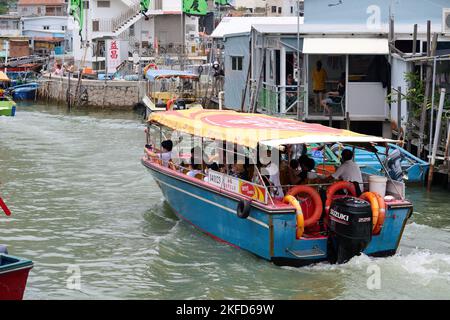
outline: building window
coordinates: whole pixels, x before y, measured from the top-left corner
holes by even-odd
[[[61,26],[62,31],[65,31],[66,30],[66,26]]]
[[[241,56],[233,56],[231,57],[232,61],[232,70],[237,71],[242,71],[243,69],[243,57]]]
[[[277,7],[276,6],[272,6],[271,8],[271,12],[274,13],[276,13],[277,9]]]
[[[281,14],[282,12],[282,7],[278,7],[278,13]]]
[[[290,13],[293,14],[294,12],[294,8],[292,5],[290,8]]]
[[[97,7],[108,8],[110,7],[110,1],[97,1]]]
[[[99,21],[97,20],[93,20],[92,23],[92,31],[94,32],[98,32],[99,30]]]

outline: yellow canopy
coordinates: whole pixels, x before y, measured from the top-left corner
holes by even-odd
[[[197,136],[231,142],[252,148],[256,147],[258,143],[273,147],[287,144],[314,143],[384,143],[396,141],[377,137],[360,134],[346,130],[327,127],[319,124],[307,123],[285,118],[278,118],[262,114],[242,113],[226,110],[207,110],[199,108],[193,108],[186,110],[178,111],[156,112],[152,113],[148,120],[168,127],[174,130]]]
[[[0,71],[0,81],[5,82],[9,82],[10,80],[6,74],[2,71]]]

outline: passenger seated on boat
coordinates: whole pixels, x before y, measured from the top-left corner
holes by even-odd
[[[301,170],[299,162],[297,159],[292,159],[289,164],[288,170],[289,176],[289,184],[292,185],[297,185],[299,184],[301,180],[300,176]]]
[[[318,177],[317,173],[314,171],[315,167],[315,160],[307,156],[302,156],[303,158],[300,164],[302,171],[300,174],[301,179],[301,183],[304,184],[308,183],[312,180],[317,179]]]
[[[169,162],[171,159],[171,153],[173,146],[173,142],[170,140],[165,140],[161,142],[161,152],[156,153],[153,151],[151,146],[146,145],[144,149],[144,150],[148,157],[153,158],[157,158],[161,160],[161,163],[164,167],[168,167]]]
[[[269,190],[271,193],[272,197],[277,197],[282,198],[284,197],[284,193],[281,186],[279,166],[271,161],[261,172],[263,176],[267,176],[268,179],[270,183],[270,187]],[[271,154],[269,150],[268,155],[270,158]]]
[[[233,164],[231,170],[230,175],[238,178],[244,180],[249,181],[250,179],[248,167],[248,165],[244,164]]]
[[[363,181],[361,171],[359,167],[353,160],[353,152],[349,149],[344,149],[341,153],[341,159],[342,165],[336,170],[337,171],[330,176],[337,180],[342,180],[352,182],[356,182],[355,186],[359,186],[359,191],[357,187],[357,193],[360,194],[363,189]]]
[[[202,159],[201,150],[199,147],[195,147],[191,149],[191,156],[189,169],[190,169],[187,173],[188,176],[193,177],[197,177],[196,175],[198,174],[202,174]]]

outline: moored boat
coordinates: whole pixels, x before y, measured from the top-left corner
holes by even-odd
[[[26,286],[29,272],[33,266],[33,261],[9,255],[5,246],[0,245],[0,300],[22,300]],[[11,213],[9,209],[0,197],[0,207],[4,212],[8,217]]]
[[[10,93],[15,100],[32,100],[36,98],[37,90],[39,86],[40,85],[36,82],[30,82],[32,83],[27,83],[14,86],[8,88],[8,92],[10,92]]]
[[[33,267],[33,261],[17,257],[2,253],[0,253],[0,300],[22,300],[26,286],[27,281],[29,272]]]
[[[188,71],[173,70],[157,69],[156,65],[150,63],[144,70],[144,74],[148,81],[148,90],[142,101],[146,108],[146,117],[152,112],[157,112],[175,109],[181,110],[196,106],[197,107],[202,106],[199,102],[199,77],[198,75]]]
[[[3,94],[4,95],[0,95],[0,116],[15,116],[16,108],[16,104],[12,99],[12,98],[8,96]]]
[[[412,204],[405,199],[405,184],[388,178],[384,186],[372,184],[369,175],[363,173],[362,194],[357,189],[355,184],[345,181],[333,181],[324,176],[305,180],[306,184],[296,185],[274,182],[277,175],[281,181],[293,156],[292,150],[315,144],[326,146],[341,143],[351,149],[361,148],[377,153],[375,146],[395,142],[390,140],[293,120],[276,118],[265,115],[201,109],[194,108],[186,110],[151,113],[147,130],[147,145],[153,149],[142,158],[142,163],[150,172],[161,189],[167,202],[178,216],[214,238],[250,252],[276,264],[300,266],[323,261],[342,263],[361,253],[373,256],[390,256],[396,253],[405,225],[412,213]],[[158,149],[161,141],[171,139],[170,162]],[[243,161],[240,165],[249,168],[254,173],[241,176],[235,173],[240,172],[235,162],[239,158]],[[227,159],[215,163],[211,159]],[[186,161],[190,158],[190,167],[186,166]]]

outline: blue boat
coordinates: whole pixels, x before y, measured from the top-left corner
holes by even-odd
[[[367,191],[358,197],[352,183],[344,181],[329,183],[311,183],[307,185],[276,185],[266,181],[264,170],[260,148],[269,148],[273,154],[284,151],[287,146],[315,143],[343,143],[355,146],[365,146],[370,149],[373,144],[384,144],[392,141],[377,137],[361,135],[338,129],[286,119],[275,118],[264,115],[192,108],[185,110],[152,113],[148,121],[146,154],[142,159],[142,163],[153,176],[169,205],[179,217],[215,239],[245,250],[278,265],[302,266],[322,261],[342,263],[361,253],[373,256],[390,256],[396,253],[405,226],[412,213],[412,204],[404,198],[404,183],[391,180],[386,184],[386,196],[382,197],[375,192]],[[193,140],[201,144],[197,146],[206,153],[212,142],[216,143],[213,154],[232,153],[251,159],[251,155],[258,155],[258,161],[253,163],[253,176],[256,180],[234,176],[230,171],[230,162],[222,166],[226,171],[217,171],[218,166],[205,169],[204,161],[197,165]],[[161,140],[170,138],[176,142],[171,151],[172,160],[164,163],[166,150],[158,150]],[[184,147],[191,150],[191,169],[185,166],[186,154]],[[226,152],[218,146],[223,146],[224,140],[232,145]],[[271,161],[265,169],[270,172],[274,168]],[[338,190],[347,192],[347,195],[337,195]],[[277,165],[281,174],[282,162]],[[272,156],[271,160],[275,162],[277,158]],[[193,174],[195,165],[198,170]]]
[[[15,100],[31,100],[35,99],[39,85],[37,82],[31,82],[33,83],[29,83],[13,86],[14,87],[9,87],[8,90],[14,99]]]
[[[362,172],[371,175],[384,175],[384,168],[386,168],[391,178],[397,181],[404,181],[408,183],[424,183],[429,167],[429,163],[420,159],[401,147],[395,144],[389,143],[387,148],[384,146],[376,146],[377,153],[361,149],[356,148],[354,154],[354,160],[359,166]],[[327,167],[332,166],[336,166],[340,164],[339,151],[342,147],[338,143],[330,147],[327,146],[323,148],[319,145],[313,146],[308,149],[308,153],[316,162],[319,166],[323,165]],[[388,156],[386,156],[386,150],[388,150]]]

